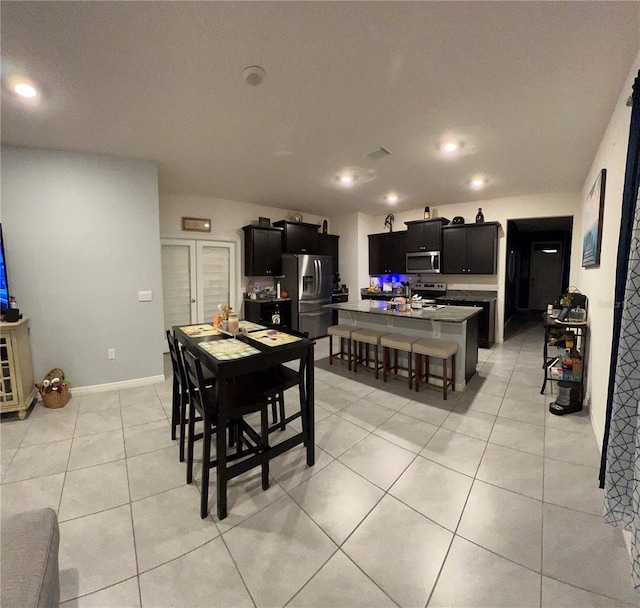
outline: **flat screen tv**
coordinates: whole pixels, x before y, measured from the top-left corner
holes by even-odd
[[[3,313],[9,308],[9,295],[5,253],[4,248],[4,244],[2,234],[2,226],[0,223],[0,312]]]

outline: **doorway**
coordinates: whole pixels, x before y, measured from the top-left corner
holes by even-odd
[[[507,220],[507,265],[505,275],[505,293],[504,330],[505,337],[518,331],[522,323],[530,321],[531,314],[539,318],[539,312],[554,302],[569,287],[569,280],[573,217],[569,216],[555,217],[527,218]]]
[[[538,311],[546,309],[549,304],[553,304],[563,289],[562,279],[563,267],[563,242],[533,242],[531,248],[529,299],[529,309]]]
[[[210,323],[221,302],[229,305],[236,310],[235,294],[237,293],[235,259],[236,261],[235,243],[205,240],[161,239],[161,250],[165,331],[176,325]]]

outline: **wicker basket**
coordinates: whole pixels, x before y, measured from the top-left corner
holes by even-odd
[[[69,402],[69,390],[68,383],[64,382],[59,385],[58,390],[41,391],[41,395],[45,406],[52,409],[64,407]]]
[[[45,406],[52,409],[64,407],[69,401],[69,388],[68,383],[64,381],[64,371],[59,368],[54,368],[47,374],[39,388],[41,396]],[[54,379],[58,381],[53,382]]]

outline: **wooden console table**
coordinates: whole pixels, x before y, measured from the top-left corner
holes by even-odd
[[[11,412],[18,412],[19,419],[23,420],[26,416],[26,412],[36,396],[37,391],[34,385],[34,380],[28,324],[28,318],[24,318],[20,321],[13,323],[0,322],[0,413]]]

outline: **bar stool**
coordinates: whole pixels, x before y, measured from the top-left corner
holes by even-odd
[[[447,390],[449,385],[455,393],[456,355],[458,347],[457,343],[433,338],[426,338],[414,342],[412,346],[412,350],[415,355],[415,391],[419,390],[420,382],[423,378],[427,385],[442,390],[444,400],[447,400]],[[430,357],[442,359],[443,363],[443,372],[442,376],[431,374],[429,369]],[[450,357],[452,360],[452,375],[448,378],[447,369],[447,362]],[[434,378],[442,380],[442,386],[429,382],[430,378]],[[423,356],[426,356],[426,369],[423,370]]]
[[[404,379],[398,372],[398,370],[407,371],[409,388],[411,391],[412,385],[412,381],[414,376],[412,366],[412,344],[420,339],[419,338],[397,333],[389,333],[381,337],[380,344],[383,348],[383,381],[386,382],[389,375]],[[398,351],[403,351],[407,353],[408,362],[406,367],[399,366],[398,361]],[[393,368],[393,373],[390,369],[390,350],[393,350],[394,361]]]
[[[359,362],[364,364],[365,369],[371,369],[368,367],[369,355],[369,345],[374,346],[374,366],[373,370],[375,374],[375,378],[379,379],[379,371],[383,367],[379,363],[379,350],[380,340],[387,332],[365,328],[360,328],[351,332],[351,339],[353,340],[355,353],[353,371],[357,373],[357,366]],[[364,344],[364,357],[361,351]]]
[[[329,364],[333,365],[333,358],[335,357],[342,361],[345,361],[345,355],[347,355],[348,370],[351,371],[352,355],[352,332],[362,329],[356,326],[343,324],[341,325],[335,325],[328,327],[327,332],[329,336]],[[336,352],[333,352],[333,336],[340,337],[340,350]],[[348,349],[345,353],[345,340],[348,341]]]

